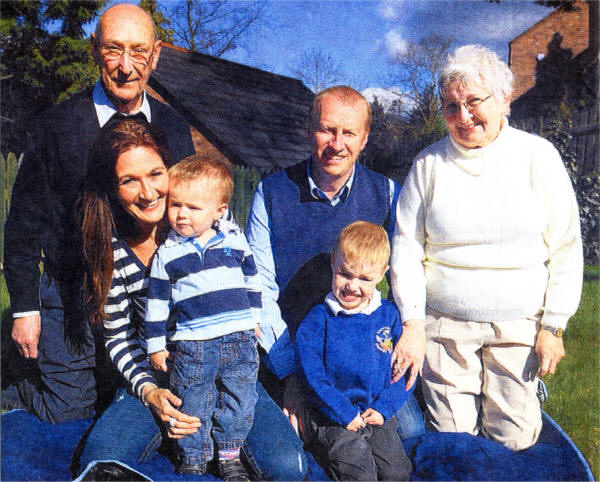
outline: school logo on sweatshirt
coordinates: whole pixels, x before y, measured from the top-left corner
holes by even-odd
[[[376,348],[380,351],[386,353],[392,352],[393,348],[393,342],[391,336],[391,327],[382,327],[377,331],[376,336]]]

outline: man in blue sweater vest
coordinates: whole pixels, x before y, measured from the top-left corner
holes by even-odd
[[[312,144],[310,157],[306,160],[266,178],[258,185],[245,233],[255,258],[263,295],[263,303],[260,345],[264,349],[263,364],[269,370],[261,370],[259,377],[274,399],[282,405],[292,424],[298,429],[297,413],[301,404],[296,381],[293,342],[297,326],[312,307],[321,302],[330,289],[331,270],[329,261],[330,253],[341,230],[353,221],[365,220],[393,230],[396,204],[400,189],[393,181],[364,167],[356,162],[361,151],[367,143],[371,118],[371,106],[360,93],[348,86],[335,86],[321,92],[314,98],[308,134]],[[399,345],[408,347],[410,353],[417,353],[415,358],[406,357],[403,369],[410,369],[408,388],[412,387],[423,360],[413,347],[416,339],[419,345],[423,328],[406,325]],[[414,397],[400,410],[402,436],[416,435],[424,430],[422,418]]]
[[[86,90],[51,108],[41,116],[32,142],[26,153],[14,185],[11,206],[5,229],[5,274],[13,312],[12,337],[25,361],[14,370],[16,390],[21,403],[40,418],[54,423],[93,416],[98,390],[94,374],[96,346],[81,303],[82,272],[81,251],[78,235],[76,204],[86,174],[88,150],[101,128],[114,115],[143,115],[148,122],[162,130],[167,141],[172,163],[195,152],[187,122],[172,109],[146,95],[144,88],[151,73],[157,66],[161,45],[155,34],[153,21],[145,11],[131,4],[118,4],[107,10],[99,19],[95,33],[91,37],[91,50],[100,71],[100,78],[93,90]],[[111,380],[105,373],[98,378],[99,383]],[[8,379],[7,372],[3,372],[3,384]],[[40,277],[40,260],[44,271]]]
[[[394,344],[402,335],[402,325],[397,307],[382,298],[376,286],[387,272],[390,252],[388,236],[381,226],[358,220],[343,229],[331,256],[333,274],[332,289],[323,302],[313,308],[299,326],[296,337],[296,349],[298,372],[307,394],[308,404],[307,430],[309,443],[325,448],[327,455],[326,466],[334,480],[408,480],[412,468],[398,434],[398,422],[394,415],[404,404],[410,395],[403,380],[392,384],[392,355]]]

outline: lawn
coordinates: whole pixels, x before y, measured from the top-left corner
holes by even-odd
[[[599,386],[600,374],[600,335],[599,320],[600,280],[584,281],[583,295],[578,312],[570,321],[564,336],[566,356],[560,364],[555,375],[545,377],[550,399],[543,405],[543,409],[565,430],[582,452],[589,463],[596,480],[600,477],[600,394]],[[600,274],[600,266],[588,266],[585,274]]]
[[[549,393],[549,399],[542,408],[565,430],[582,452],[589,463],[596,480],[600,478],[600,391],[599,387],[600,373],[600,336],[599,319],[600,281],[596,280],[584,281],[583,295],[578,312],[570,321],[564,337],[567,355],[560,364],[556,375],[544,377]],[[0,313],[4,316],[8,315],[9,304],[3,277],[0,275]],[[587,266],[585,274],[600,275],[600,266]],[[387,293],[387,283],[383,282],[380,288]]]

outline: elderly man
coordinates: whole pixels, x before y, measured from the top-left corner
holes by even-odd
[[[40,120],[34,143],[26,154],[14,186],[11,209],[6,225],[5,272],[13,315],[12,336],[24,358],[31,359],[26,375],[22,369],[16,385],[20,401],[40,418],[54,423],[93,416],[97,396],[94,373],[95,361],[94,340],[80,300],[81,270],[77,223],[76,203],[85,176],[88,150],[100,129],[114,115],[143,115],[147,121],[161,129],[167,139],[171,160],[176,161],[194,152],[188,124],[170,108],[147,96],[143,90],[159,59],[161,44],[156,37],[152,20],[144,10],[129,4],[119,4],[107,10],[99,19],[95,33],[91,37],[91,50],[100,71],[100,79],[93,89],[78,94],[61,104],[51,107]],[[40,278],[40,259],[44,265]]]
[[[262,359],[275,377],[263,384],[271,389],[274,399],[281,401],[293,425],[297,426],[294,402],[295,368],[293,342],[297,326],[312,307],[322,301],[331,289],[330,253],[341,230],[352,221],[364,220],[383,225],[388,229],[394,225],[395,208],[400,188],[393,182],[355,162],[367,142],[371,118],[371,107],[360,93],[346,86],[338,86],[324,90],[317,95],[312,106],[309,135],[312,144],[311,155],[308,160],[268,177],[261,182],[256,191],[246,230],[246,234],[255,258],[263,288],[263,316],[261,326],[261,345],[267,353]],[[422,429],[422,419],[413,397],[401,411],[399,420],[404,436],[416,434]],[[407,388],[412,387],[420,367],[420,361],[413,362]],[[404,344],[414,338],[413,326],[407,325],[404,330]],[[286,379],[286,393],[282,394],[279,380]]]

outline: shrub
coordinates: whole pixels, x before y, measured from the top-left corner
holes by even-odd
[[[600,173],[596,171],[578,177],[578,167],[575,156],[569,150],[572,138],[570,133],[571,120],[553,120],[548,129],[548,140],[552,142],[561,155],[572,182],[578,202],[585,261],[586,264],[598,264],[600,260],[600,226],[599,222],[600,202]]]

